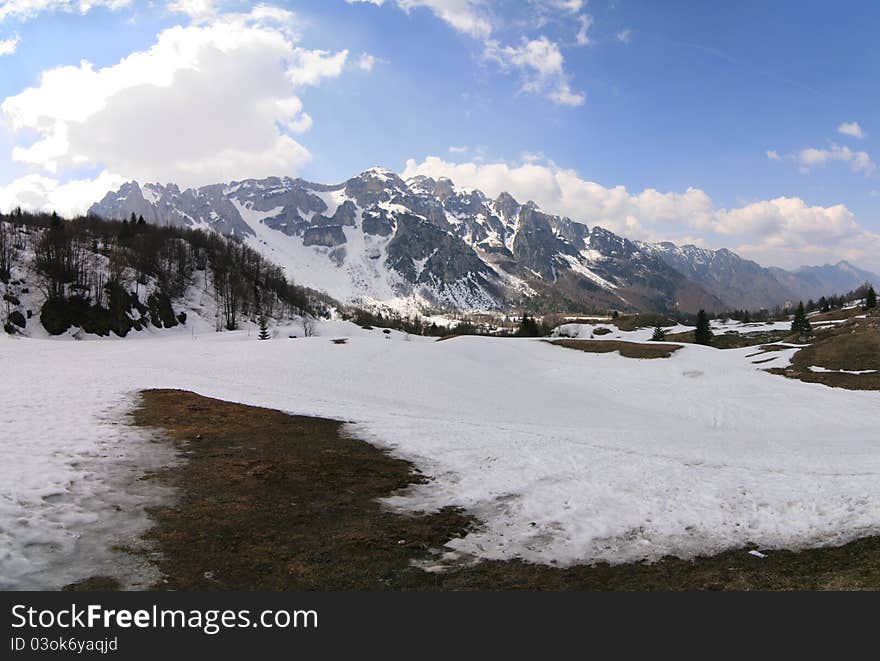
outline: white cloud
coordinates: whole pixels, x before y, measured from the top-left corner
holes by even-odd
[[[499,64],[505,70],[518,70],[522,76],[522,91],[542,94],[559,104],[573,106],[582,105],[585,99],[584,95],[571,90],[564,68],[564,59],[558,45],[544,36],[531,40],[523,39],[519,46],[501,46],[498,42],[490,40],[485,44],[484,57]]]
[[[589,31],[593,24],[593,18],[588,14],[585,14],[578,16],[579,29],[576,35],[576,43],[580,46],[590,45],[592,42],[589,36]]]
[[[364,3],[371,4],[378,6],[382,6],[384,4],[384,0],[346,0],[347,3],[350,4]]]
[[[0,57],[11,55],[15,53],[20,42],[19,36],[15,36],[4,40],[0,40]]]
[[[450,146],[448,149],[449,152],[453,154],[463,154],[469,152],[469,146],[465,145],[461,146]]]
[[[364,52],[360,56],[357,61],[357,67],[362,70],[368,72],[372,71],[376,64],[387,62],[380,58],[378,58],[368,53]]]
[[[291,65],[288,71],[288,76],[292,83],[298,87],[310,85],[316,85],[324,78],[334,78],[340,75],[347,59],[348,51],[343,50],[336,53],[320,50],[309,50],[295,47],[287,57]]]
[[[90,205],[101,198],[110,190],[114,190],[125,182],[124,178],[105,171],[93,179],[73,180],[62,184],[56,179],[37,174],[30,174],[19,178],[5,186],[0,186],[0,211],[8,212],[17,206],[30,210],[49,212],[56,211],[63,216],[68,217],[85,213]]]
[[[482,41],[484,58],[496,62],[503,70],[518,70],[522,77],[521,91],[541,94],[558,105],[577,106],[584,104],[585,94],[571,89],[568,75],[564,70],[564,59],[558,44],[544,36],[534,39],[522,37],[519,46],[507,46],[493,36],[503,24],[492,10],[493,0],[389,0],[407,13],[418,8],[428,9],[457,31]],[[565,21],[571,21],[571,15],[580,12],[586,4],[585,0],[532,0],[519,6],[527,7],[528,21],[507,21],[513,24],[541,26],[547,22],[547,14],[563,15]],[[592,16],[585,14],[577,16],[578,30],[575,41],[581,46],[590,43],[588,32],[592,24]],[[385,0],[346,0],[350,4],[366,2],[381,6]]]
[[[34,142],[16,144],[12,159],[50,173],[88,165],[144,181],[173,181],[185,186],[284,173],[294,175],[311,156],[290,134],[307,130],[312,123],[296,93],[302,88],[341,75],[348,53],[305,50],[295,45],[283,24],[292,20],[290,12],[260,6],[248,14],[227,15],[210,23],[164,30],[149,50],[133,53],[114,65],[98,69],[88,62],[44,71],[37,85],[3,101],[0,111],[13,132],[22,136],[38,135]]]
[[[616,39],[620,42],[626,44],[631,42],[632,35],[632,31],[629,29],[625,29],[616,33]]]
[[[806,148],[792,155],[792,159],[798,164],[801,170],[805,172],[816,166],[823,166],[829,162],[838,161],[847,163],[854,172],[870,175],[877,169],[869,154],[864,151],[853,151],[849,147],[833,144],[828,148]]]
[[[780,155],[779,155],[777,151],[773,150],[767,150],[765,153],[767,158],[770,160],[778,161],[782,160]]]
[[[549,8],[568,13],[577,13],[582,10],[587,3],[586,0],[530,0],[536,4],[543,5]]]
[[[0,22],[10,18],[21,21],[29,20],[41,13],[58,11],[69,12],[77,12],[83,15],[96,8],[104,8],[112,10],[117,10],[129,6],[132,0],[3,0],[0,4]]]
[[[426,8],[432,11],[435,15],[458,31],[476,38],[486,38],[491,34],[493,27],[490,15],[486,10],[486,2],[482,0],[395,0],[397,5],[403,10],[408,12],[416,8]]]
[[[841,134],[860,139],[865,139],[866,134],[858,122],[844,122],[837,127],[837,132]]]
[[[549,161],[541,163],[533,159],[519,163],[452,163],[431,155],[420,162],[408,160],[402,176],[407,177],[422,174],[433,177],[446,176],[462,187],[481,189],[492,198],[505,190],[521,201],[534,200],[541,208],[588,224],[602,226],[630,238],[652,241],[668,240],[734,249],[742,255],[765,263],[788,267],[849,258],[871,268],[880,268],[880,235],[866,230],[857,223],[853,213],[843,205],[811,206],[799,198],[781,197],[730,209],[718,208],[704,191],[692,187],[682,192],[662,192],[652,189],[633,194],[622,186],[608,187],[580,178],[574,170],[561,168]]]
[[[215,0],[172,0],[168,5],[168,10],[174,13],[179,13],[187,15],[197,21],[206,20],[216,16],[217,12],[216,4]]]

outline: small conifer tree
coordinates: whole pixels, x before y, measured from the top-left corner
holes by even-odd
[[[661,326],[656,326],[654,329],[653,334],[651,338],[652,341],[665,341],[666,332]]]
[[[873,286],[869,285],[868,289],[865,296],[866,308],[871,309],[877,307],[877,300],[876,293]]]
[[[792,322],[791,329],[792,333],[797,333],[800,338],[804,338],[810,336],[812,332],[812,328],[810,323],[806,316],[804,305],[802,300],[795,311]]]
[[[703,310],[699,310],[697,317],[695,335],[695,343],[703,345],[710,345],[712,340],[713,335],[710,326],[708,314]]]
[[[541,334],[540,329],[535,319],[524,312],[520,324],[517,335],[521,337],[539,337]]]

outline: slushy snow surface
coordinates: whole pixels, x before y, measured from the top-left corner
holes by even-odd
[[[347,432],[410,460],[432,480],[386,499],[389,506],[405,511],[433,511],[446,506],[463,507],[484,522],[481,528],[448,544],[452,554],[566,565],[579,562],[652,560],[670,554],[686,557],[752,544],[764,549],[833,544],[880,531],[880,449],[872,416],[880,403],[880,393],[843,391],[766,374],[747,357],[755,348],[723,351],[688,345],[668,359],[641,360],[569,350],[539,340],[463,337],[441,342],[359,330],[343,345],[324,337],[259,341],[243,332],[157,337],[113,343],[0,338],[0,363],[4,376],[0,438],[4,460],[0,466],[0,588],[54,587],[95,572],[95,565],[110,560],[102,550],[120,534],[134,536],[146,524],[138,509],[163,495],[134,489],[122,478],[147,457],[168,462],[168,446],[127,425],[123,415],[142,388],[179,388],[222,399],[347,421]]]

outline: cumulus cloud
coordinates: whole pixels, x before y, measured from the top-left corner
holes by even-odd
[[[292,13],[260,6],[248,14],[227,15],[210,23],[171,28],[160,33],[151,49],[132,54],[112,66],[97,68],[89,62],[44,71],[37,85],[2,101],[0,112],[14,134],[22,136],[12,152],[13,160],[51,174],[85,166],[96,167],[125,177],[149,181],[173,181],[185,186],[281,173],[295,174],[310,157],[308,150],[291,137],[312,125],[297,93],[303,88],[340,75],[347,60],[347,50],[334,53],[297,47],[280,22],[290,22]]]
[[[420,162],[410,158],[402,175],[408,177],[421,174],[433,177],[446,176],[462,187],[479,189],[494,197],[505,190],[521,201],[532,200],[549,212],[566,215],[579,222],[605,227],[630,238],[651,241],[669,240],[714,247],[728,247],[761,263],[789,267],[843,259],[855,260],[870,268],[880,268],[880,236],[864,229],[845,205],[811,206],[799,198],[781,197],[729,209],[718,208],[707,193],[697,188],[689,188],[683,192],[665,192],[649,189],[634,193],[621,186],[608,187],[581,178],[574,170],[562,168],[549,161],[539,162],[533,159],[519,163],[452,163],[430,155]]]
[[[844,122],[837,127],[837,131],[838,133],[859,139],[863,139],[867,136],[858,122]]]
[[[798,164],[801,170],[806,172],[817,166],[823,166],[830,162],[835,161],[847,163],[854,172],[861,173],[868,175],[876,171],[876,165],[866,151],[852,151],[849,147],[833,144],[828,148],[806,148],[792,155],[792,159]]]
[[[546,37],[542,36],[532,40],[523,39],[519,46],[503,46],[492,39],[485,44],[484,57],[488,60],[495,62],[504,69],[519,71],[522,77],[521,91],[544,94],[559,104],[573,106],[583,105],[585,99],[584,95],[571,90],[564,68],[564,58],[557,44]]]
[[[632,35],[632,31],[629,29],[625,29],[616,33],[616,39],[620,42],[626,44],[631,42]]]
[[[20,205],[24,209],[48,212],[55,211],[67,217],[85,213],[93,202],[100,199],[110,190],[116,189],[126,180],[122,177],[104,171],[94,178],[72,180],[62,184],[57,179],[37,174],[26,175],[5,186],[0,186],[0,210],[8,211]]]
[[[767,150],[765,153],[767,158],[770,160],[778,161],[782,160],[781,157],[777,151],[773,150]]]
[[[0,4],[0,22],[9,19],[24,21],[29,20],[41,13],[61,11],[66,12],[76,12],[84,15],[93,9],[98,8],[116,10],[126,7],[131,4],[131,0],[3,0]]]
[[[20,42],[19,36],[15,36],[7,39],[0,40],[0,57],[14,54]]]

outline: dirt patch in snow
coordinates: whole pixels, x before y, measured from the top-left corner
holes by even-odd
[[[653,313],[641,313],[636,315],[621,316],[611,322],[621,331],[632,331],[643,328],[652,328],[657,326],[666,327],[674,326],[675,322],[664,315]]]
[[[157,508],[151,513],[157,524],[148,534],[163,554],[158,566],[165,579],[156,589],[189,590],[341,590],[410,589],[426,587],[424,573],[410,566],[410,560],[464,530],[472,521],[452,509],[425,516],[404,516],[387,512],[376,499],[425,479],[408,464],[368,444],[340,434],[342,422],[287,414],[277,411],[224,402],[181,391],[155,390],[142,393],[142,405],[133,413],[136,425],[164,428],[185,454],[187,461],[155,477],[179,488],[181,496],[175,508]]]
[[[675,344],[649,344],[612,340],[605,341],[568,339],[552,341],[551,344],[567,348],[593,353],[604,353],[619,352],[621,356],[629,358],[640,358],[645,359],[668,358],[682,346]]]

